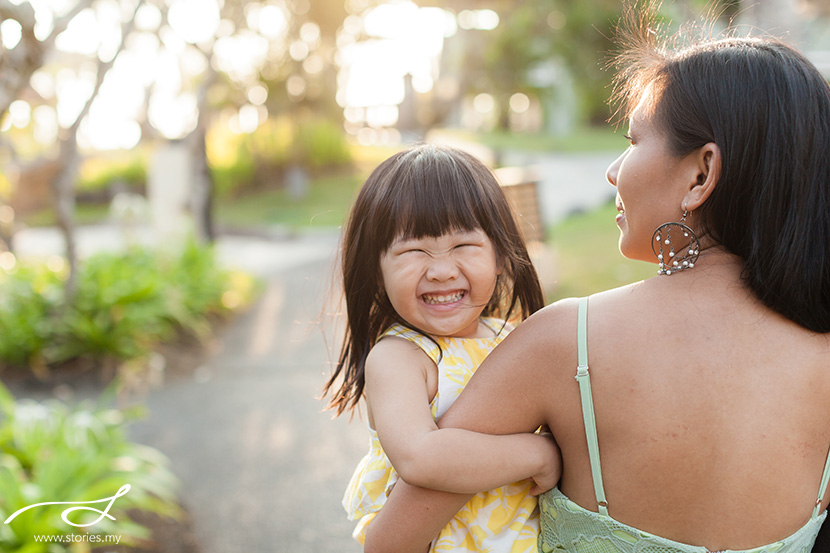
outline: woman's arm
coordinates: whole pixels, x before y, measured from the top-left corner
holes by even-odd
[[[552,486],[551,475],[558,477],[557,448],[551,441],[538,435],[523,433],[502,436],[484,435],[456,428],[439,431],[429,412],[428,372],[435,370],[434,364],[421,350],[403,339],[389,338],[380,341],[370,353],[366,363],[366,397],[379,438],[384,450],[401,478],[413,485],[457,493],[472,493],[492,489],[530,477]]]
[[[458,510],[471,498],[473,494],[456,494],[416,487],[399,480],[395,485],[389,497],[381,510],[368,526],[365,537],[364,553],[426,553],[432,541],[453,517]]]
[[[576,329],[576,301],[567,300],[547,307],[520,325],[487,357],[459,398],[438,425],[460,425],[473,430],[492,433],[529,431],[547,423],[545,405],[554,399],[551,388],[551,365],[559,362],[576,365],[575,334],[560,329]],[[399,481],[381,513],[370,525],[365,544],[365,551],[373,553],[423,553],[430,542],[470,497],[417,488]],[[556,339],[558,334],[565,334],[561,339]]]
[[[529,431],[546,425],[553,429],[555,421],[549,420],[552,407],[556,404],[565,382],[573,385],[576,372],[576,318],[578,301],[574,299],[562,300],[539,311],[518,326],[483,362],[460,396],[438,424],[442,428],[458,428],[491,434],[509,434]]]
[[[428,550],[430,543],[450,521],[458,510],[470,500],[473,494],[459,494],[439,491],[413,486],[400,479],[395,485],[382,509],[367,528],[363,553],[422,553]],[[557,451],[555,457],[551,457],[553,468],[546,482],[538,481],[531,492],[535,495],[553,487],[558,481],[561,463]]]

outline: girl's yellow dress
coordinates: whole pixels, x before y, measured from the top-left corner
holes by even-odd
[[[501,488],[477,494],[463,507],[432,543],[431,552],[536,553],[539,528],[539,517],[536,498],[530,495],[532,480],[524,480]],[[438,390],[431,404],[431,411],[436,421],[445,413],[459,395],[482,361],[513,327],[499,319],[483,317],[482,322],[494,331],[494,338],[473,338],[429,337],[399,325],[392,326],[382,336],[397,336],[415,343],[437,364],[439,376]],[[345,493],[343,503],[350,519],[359,521],[353,535],[360,543],[364,543],[366,527],[382,507],[398,477],[382,448],[375,430],[370,428],[370,450],[358,465]]]

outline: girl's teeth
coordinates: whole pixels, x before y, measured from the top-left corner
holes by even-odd
[[[463,297],[464,293],[460,292],[450,296],[431,296],[425,295],[423,296],[426,303],[433,304],[440,304],[451,303],[455,302],[459,300]]]

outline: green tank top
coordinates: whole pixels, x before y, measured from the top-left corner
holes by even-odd
[[[576,378],[579,384],[583,415],[594,487],[599,512],[592,512],[576,504],[555,488],[539,497],[541,528],[538,545],[540,553],[710,553],[705,547],[685,544],[657,536],[622,523],[610,517],[602,479],[596,426],[587,361],[587,297],[579,300],[578,323],[578,365]],[[718,553],[810,553],[822,523],[827,515],[826,511],[820,514],[820,504],[830,479],[830,454],[822,475],[816,503],[809,521],[795,533],[781,540],[764,546],[742,551],[724,551]]]

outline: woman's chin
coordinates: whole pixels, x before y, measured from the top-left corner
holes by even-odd
[[[640,261],[653,264],[656,266],[657,262],[655,255],[650,251],[644,251],[640,248],[632,248],[625,240],[623,235],[621,235],[618,245],[618,250],[622,256],[629,260]]]

